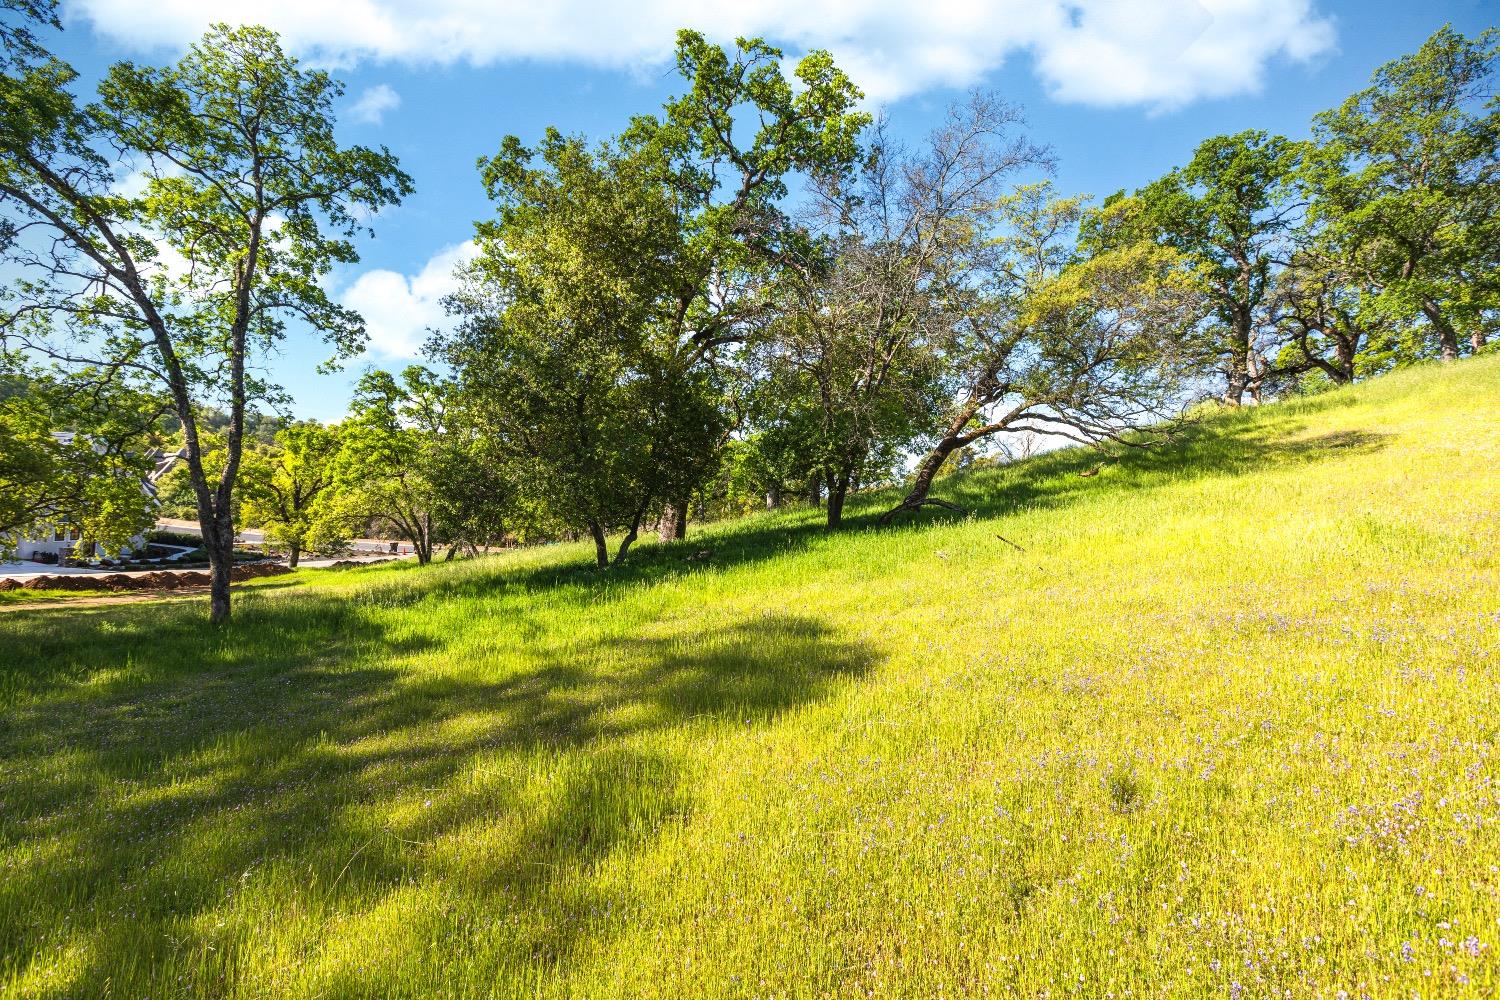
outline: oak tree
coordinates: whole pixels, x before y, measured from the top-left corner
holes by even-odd
[[[319,280],[334,266],[358,259],[351,239],[372,211],[400,200],[412,187],[388,150],[340,145],[334,134],[333,106],[342,88],[324,72],[304,69],[265,28],[216,26],[175,65],[155,68],[120,62],[107,72],[94,103],[80,104],[71,91],[77,74],[54,59],[6,71],[0,117],[0,212],[13,236],[3,244],[6,261],[21,274],[0,308],[0,328],[7,342],[71,365],[86,364],[129,381],[160,385],[181,424],[187,463],[211,570],[211,617],[217,623],[228,619],[234,507],[248,404],[271,390],[253,374],[252,359],[284,336],[291,321],[307,325],[332,344],[336,358],[349,355],[364,341],[361,317],[331,300]],[[206,466],[197,417],[208,403],[229,413],[224,467],[212,476]]]
[[[242,514],[248,521],[264,530],[268,541],[289,548],[289,566],[296,569],[303,549],[337,547],[344,527],[332,513],[329,497],[333,484],[339,441],[337,430],[312,421],[288,425],[277,434],[274,448],[245,452]]]
[[[1362,323],[1403,325],[1420,318],[1430,331],[1430,352],[1446,360],[1485,346],[1500,306],[1500,110],[1492,90],[1500,52],[1500,31],[1491,28],[1471,39],[1445,25],[1416,51],[1378,68],[1369,87],[1315,118],[1314,135],[1318,149],[1303,175],[1312,199],[1311,218],[1343,248],[1337,259],[1354,280],[1370,288],[1362,303]]]
[[[1230,405],[1239,405],[1247,395],[1259,400],[1263,385],[1275,373],[1268,362],[1275,346],[1265,338],[1276,330],[1271,317],[1272,284],[1281,262],[1286,259],[1288,237],[1300,219],[1304,208],[1294,181],[1306,152],[1306,145],[1254,130],[1208,139],[1199,145],[1189,163],[1126,197],[1117,194],[1106,201],[1106,210],[1087,233],[1093,247],[1117,247],[1134,240],[1150,241],[1191,258],[1208,284],[1211,328],[1224,384],[1222,399]]]

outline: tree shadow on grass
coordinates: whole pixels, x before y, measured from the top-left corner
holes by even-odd
[[[1270,427],[1247,420],[1232,422],[1221,420],[1208,428],[1190,425],[1166,445],[1128,452],[1113,462],[1092,449],[1070,448],[986,473],[952,477],[952,485],[942,484],[933,492],[966,508],[974,516],[997,516],[1023,509],[1058,508],[1087,499],[1105,485],[1140,490],[1213,477],[1236,477],[1288,466],[1305,465],[1378,451],[1388,444],[1390,435],[1368,430],[1351,430],[1311,435],[1301,421],[1282,421]],[[919,518],[951,519],[955,513],[927,508]],[[1102,481],[1093,474],[1104,473]]]
[[[618,851],[645,848],[665,823],[682,822],[694,803],[677,731],[688,727],[762,725],[872,667],[875,655],[808,618],[766,614],[688,636],[615,638],[578,653],[510,650],[515,668],[492,680],[418,669],[443,647],[440,640],[391,634],[383,615],[349,601],[310,595],[305,600],[248,602],[224,632],[203,627],[199,609],[125,608],[76,620],[59,614],[0,623],[0,860],[0,980],[40,996],[221,994],[245,987],[240,970],[255,949],[254,919],[283,908],[302,914],[304,929],[293,940],[322,996],[368,996],[381,992],[382,975],[411,975],[422,942],[447,941],[480,973],[564,963],[581,936],[608,936],[632,905],[594,884],[597,867]],[[339,951],[339,936],[362,922],[410,944]],[[71,956],[52,983],[26,981],[27,968]]]

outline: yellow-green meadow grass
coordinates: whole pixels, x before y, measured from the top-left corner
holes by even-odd
[[[810,509],[706,527],[601,574],[582,546],[553,546],[447,565],[302,572],[239,589],[233,625],[208,628],[202,602],[15,610],[0,617],[0,994],[21,997],[1296,997],[1487,996],[1500,984],[1500,356],[1405,372],[1319,397],[1211,416],[1172,447],[1104,465],[1076,450],[943,480],[939,493],[975,509],[969,518],[935,512],[892,530],[872,526],[888,495],[861,498],[847,531],[827,535]]]

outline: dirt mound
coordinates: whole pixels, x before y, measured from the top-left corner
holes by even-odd
[[[396,561],[395,559],[383,558],[384,559],[364,560],[341,560],[333,563],[327,568],[334,569],[347,569],[378,565]]]
[[[36,576],[25,582],[26,589],[41,590],[77,591],[104,589],[97,583],[95,578],[84,576],[59,575],[55,576]]]
[[[118,573],[99,575],[47,575],[35,577],[22,584],[10,580],[0,581],[0,589],[9,590],[23,586],[35,590],[76,591],[106,590],[111,591],[142,590],[165,590],[209,586],[211,574],[201,571],[154,571],[134,576]],[[231,569],[231,580],[239,581],[291,572],[285,565],[270,562],[239,565]]]
[[[153,571],[142,575],[128,578],[122,589],[169,589],[196,584],[207,585],[210,577],[207,573],[197,573],[165,571]]]
[[[231,572],[231,579],[236,581],[283,574],[291,571],[285,564],[272,562],[255,563],[236,566]]]

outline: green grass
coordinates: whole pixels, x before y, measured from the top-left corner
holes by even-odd
[[[232,628],[206,629],[200,602],[7,612],[0,623],[0,993],[24,997],[1205,996],[1486,996],[1500,987],[1500,357],[1401,373],[1346,392],[1214,417],[1173,448],[1077,476],[1093,460],[1073,451],[942,483],[977,516],[933,514],[893,531],[871,527],[882,498],[864,500],[849,531],[828,537],[810,510],[711,527],[680,545],[642,547],[621,570],[598,574],[581,547],[553,546],[468,564],[301,573],[242,588]]]

